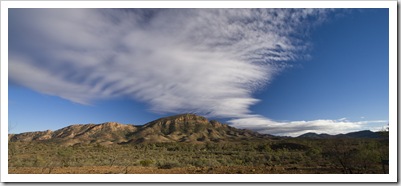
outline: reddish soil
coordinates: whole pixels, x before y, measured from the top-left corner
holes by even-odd
[[[155,167],[151,167],[131,166],[127,167],[123,166],[86,166],[82,167],[56,167],[52,168],[44,167],[17,167],[9,168],[9,174],[308,174],[341,173],[341,170],[336,170],[324,168],[301,168],[291,167],[287,168],[281,167],[268,167],[236,166],[231,166],[209,167],[177,167],[169,169],[162,169]]]

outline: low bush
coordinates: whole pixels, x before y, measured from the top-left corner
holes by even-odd
[[[146,160],[141,160],[140,163],[141,166],[147,167],[153,164],[154,162],[155,161],[148,159],[144,159]]]

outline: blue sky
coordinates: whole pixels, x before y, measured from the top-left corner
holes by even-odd
[[[140,125],[163,116],[191,112],[222,121],[235,127],[252,129],[264,133],[296,136],[307,132],[328,133],[334,134],[366,129],[377,130],[388,124],[388,69],[388,9],[231,9],[162,9],[158,10],[126,9],[9,9],[9,125],[11,133],[46,130],[55,130],[72,124],[101,123],[109,121]]]

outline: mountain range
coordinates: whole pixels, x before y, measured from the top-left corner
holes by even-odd
[[[298,136],[298,138],[320,139],[337,138],[379,138],[383,137],[383,134],[380,134],[380,132],[373,132],[369,130],[364,130],[360,131],[352,132],[344,134],[331,135],[323,133],[324,134],[310,133],[306,133],[302,135]]]
[[[214,120],[210,121],[204,117],[193,114],[182,114],[158,119],[141,126],[130,125],[113,122],[108,122],[100,124],[81,124],[73,125],[54,131],[49,130],[45,131],[29,132],[18,134],[9,134],[8,138],[10,142],[19,141],[47,141],[61,143],[67,145],[72,145],[82,143],[118,144],[137,143],[175,142],[186,142],[197,143],[227,141],[234,141],[246,139],[264,138],[270,135],[256,133],[250,130],[242,129],[238,129]]]
[[[136,125],[122,124],[114,122],[108,122],[100,124],[81,124],[71,125],[55,131],[48,130],[44,131],[30,132],[15,134],[9,134],[8,139],[12,142],[20,141],[29,142],[33,141],[54,142],[66,145],[82,144],[97,143],[106,145],[111,144],[146,143],[171,142],[180,142],[197,143],[212,142],[231,141],[248,140],[275,137],[267,134],[262,134],[246,129],[238,129],[214,120],[209,121],[207,118],[193,114],[181,114],[173,116],[161,118],[150,122],[140,126]],[[333,135],[325,134],[307,133],[297,137],[298,138],[323,139],[330,138],[379,138],[380,134],[369,131],[359,131],[346,134]]]

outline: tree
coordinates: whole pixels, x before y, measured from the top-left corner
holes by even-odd
[[[358,173],[377,173],[381,172],[380,164],[383,159],[381,156],[381,151],[387,151],[385,146],[381,145],[377,139],[334,139],[328,143],[326,148],[325,155],[331,159],[332,163],[341,167],[343,173],[351,173],[349,174]]]
[[[347,174],[348,173],[352,174],[353,172],[354,174],[354,167],[352,166],[355,154],[357,153],[357,149],[353,147],[353,146],[350,140],[340,139],[336,139],[334,140],[330,140],[327,145],[328,148],[325,153],[328,158],[331,159],[334,164],[335,165],[339,165],[342,169],[343,173]]]

